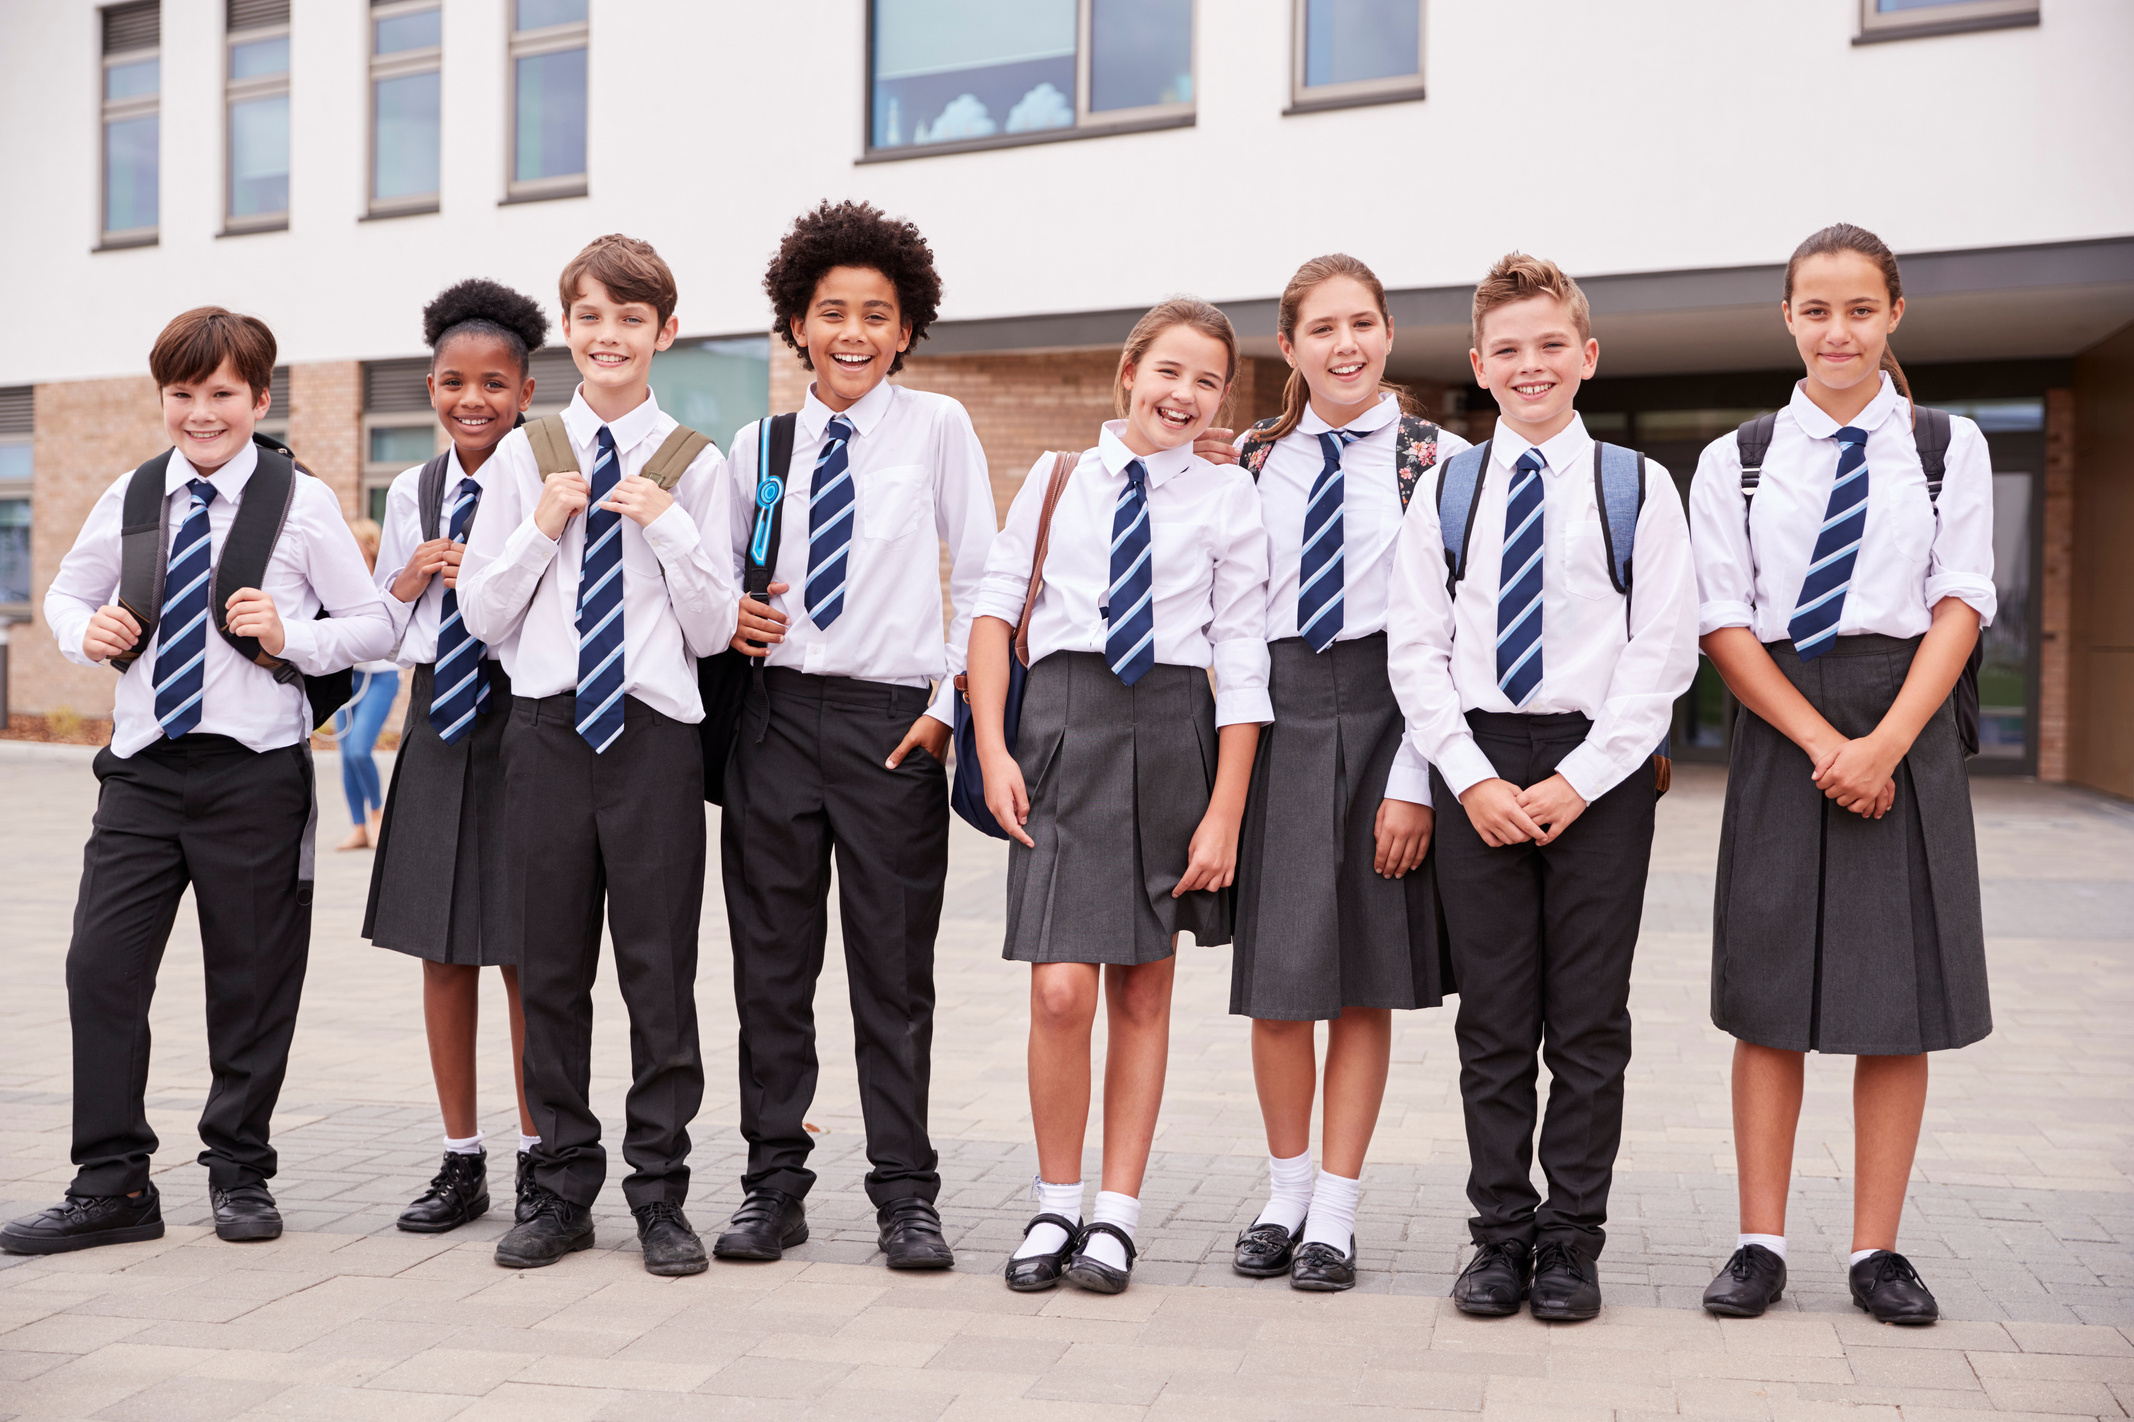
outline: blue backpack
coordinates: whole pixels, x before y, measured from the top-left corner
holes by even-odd
[[[1645,457],[1639,451],[1595,441],[1593,464],[1595,489],[1609,561],[1610,582],[1624,598],[1626,630],[1630,619],[1629,597],[1633,586],[1635,532],[1645,495]],[[1449,596],[1455,594],[1458,582],[1465,576],[1467,553],[1493,439],[1441,461],[1436,501],[1441,527]],[[1671,783],[1671,737],[1665,733],[1653,756],[1656,797],[1666,793]]]

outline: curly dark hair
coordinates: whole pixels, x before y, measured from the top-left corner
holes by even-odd
[[[825,202],[796,219],[781,241],[763,280],[774,311],[773,332],[798,354],[804,366],[814,369],[807,350],[793,336],[792,321],[805,316],[819,281],[834,266],[870,267],[882,273],[896,288],[901,317],[911,330],[910,347],[923,340],[938,311],[942,288],[930,246],[914,224],[890,217],[866,201]],[[908,348],[891,363],[890,374],[901,370]]]
[[[546,342],[549,321],[539,304],[533,299],[491,280],[467,279],[447,288],[423,308],[423,341],[437,354],[448,336],[464,333],[501,337],[510,346],[524,372],[531,352]]]

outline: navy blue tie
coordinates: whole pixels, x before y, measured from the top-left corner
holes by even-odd
[[[204,659],[210,608],[210,586],[213,569],[208,508],[217,495],[213,484],[196,478],[187,484],[193,501],[171,549],[165,581],[165,597],[158,624],[158,647],[155,665],[155,715],[165,734],[175,740],[196,728],[203,714]]]
[[[1322,652],[1336,640],[1344,624],[1344,520],[1345,478],[1342,465],[1344,447],[1363,435],[1345,429],[1318,434],[1324,464],[1309,494],[1300,555],[1298,621],[1299,634],[1315,652]]]
[[[605,751],[624,730],[624,589],[620,536],[621,514],[601,507],[620,480],[620,466],[611,432],[604,424],[596,434],[597,451],[584,532],[585,544],[578,592],[577,617],[580,645],[575,707],[576,730],[597,753]]]
[[[445,744],[455,744],[470,731],[475,716],[488,712],[489,686],[480,673],[486,644],[470,635],[462,619],[455,588],[443,589],[429,720]],[[482,488],[473,478],[463,478],[450,519],[449,538],[462,545]]]
[[[849,468],[848,444],[854,429],[842,415],[834,417],[825,425],[823,443],[811,480],[809,564],[803,602],[816,627],[827,629],[843,611],[853,517],[854,489]]]
[[[1841,449],[1826,511],[1789,627],[1789,635],[1801,660],[1811,660],[1830,650],[1834,643],[1864,530],[1870,482],[1865,460],[1866,432],[1848,425],[1834,432]]]
[[[1115,508],[1106,609],[1107,622],[1106,657],[1109,666],[1131,688],[1154,664],[1153,569],[1145,467],[1137,458],[1123,470],[1126,482]]]
[[[1515,464],[1505,512],[1505,538],[1500,564],[1496,661],[1498,685],[1515,709],[1530,700],[1542,678],[1544,512],[1545,494],[1541,472],[1547,462],[1538,449],[1529,448]]]

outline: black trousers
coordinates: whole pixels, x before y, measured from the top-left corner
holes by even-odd
[[[1596,1257],[1605,1245],[1606,1208],[1621,1131],[1624,1078],[1633,1045],[1628,993],[1653,836],[1655,796],[1651,770],[1641,767],[1593,802],[1552,845],[1487,846],[1435,768],[1432,773],[1439,883],[1460,997],[1456,1028],[1470,1169],[1471,1233],[1476,1242],[1574,1243]],[[1545,780],[1590,731],[1590,720],[1576,713],[1528,716],[1470,712],[1469,726],[1500,777],[1523,789]],[[1541,1201],[1530,1179],[1537,1111],[1537,1049],[1553,1076],[1538,1150],[1550,1193]]]
[[[624,1195],[631,1207],[687,1199],[689,1126],[701,1106],[703,1079],[694,993],[706,847],[699,730],[626,697],[623,733],[598,755],[575,729],[575,695],[514,699],[501,748],[507,823],[507,932],[521,944],[520,977],[525,1026],[525,1093],[541,1142],[533,1151],[533,1179],[568,1200],[590,1206],[607,1178],[599,1120],[589,1101],[592,995],[599,968],[603,909],[613,946],[618,985],[630,1019],[632,1082],[626,1098]]]
[[[892,772],[884,762],[929,701],[925,690],[769,668],[750,689],[727,778],[721,853],[740,1029],[739,1068],[742,1131],[751,1148],[744,1188],[773,1188],[803,1197],[816,1177],[804,1163],[813,1146],[802,1120],[817,1087],[814,996],[824,959],[833,852],[856,1041],[857,1069],[870,1164],[865,1188],[877,1206],[902,1198],[935,1199],[941,1183],[926,1124],[935,993],[933,963],[947,861],[948,791],[944,767],[917,748]]]
[[[301,745],[261,753],[225,736],[198,734],[162,740],[123,760],[106,747],[94,760],[101,790],[87,847],[66,971],[73,1045],[73,1195],[118,1195],[145,1188],[158,1139],[145,1118],[144,1101],[150,1058],[149,1008],[162,958],[186,887],[194,888],[206,983],[206,1022],[212,1083],[199,1125],[210,1182],[216,1189],[261,1182],[277,1173],[268,1124],[283,1081],[307,964],[312,884],[299,878],[312,803],[311,761]]]

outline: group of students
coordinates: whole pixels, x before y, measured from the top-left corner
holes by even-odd
[[[792,224],[764,278],[778,333],[814,374],[802,409],[742,428],[726,455],[659,409],[647,376],[677,332],[673,275],[643,241],[601,237],[561,273],[562,329],[582,381],[562,415],[524,424],[547,319],[536,301],[484,280],[459,283],[425,309],[432,399],[450,447],[394,482],[372,576],[329,491],[262,436],[275,343],[261,322],[208,307],[178,317],[150,356],[173,449],[116,481],[98,502],[47,594],[45,614],[70,659],[123,666],[67,966],[74,1041],[74,1180],[62,1204],[0,1230],[0,1248],[42,1254],[161,1235],[146,1113],[147,1003],[181,893],[192,884],[201,916],[213,1085],[200,1125],[218,1236],[277,1236],[267,1122],[285,1067],[308,950],[313,792],[307,741],[335,670],[389,658],[414,678],[377,844],[365,936],[424,960],[424,1012],[446,1134],[443,1164],[400,1227],[444,1232],[491,1208],[473,1059],[480,968],[504,971],[521,1100],[513,1217],[496,1262],[540,1267],[590,1245],[607,1163],[589,1093],[591,1006],[604,915],[631,1032],[623,1184],[651,1273],[701,1272],[708,1253],[683,1211],[703,1078],[694,996],[709,797],[717,798],[738,1034],[744,1200],[708,1254],[762,1261],[806,1239],[815,1012],[834,859],[879,1242],[890,1268],[949,1268],[927,1101],[955,736],[958,810],[1008,840],[1005,958],[1031,964],[1029,1069],[1039,1211],[1004,1269],[1010,1289],[1126,1288],[1163,1089],[1177,934],[1233,949],[1231,1012],[1245,1016],[1270,1153],[1268,1202],[1235,1241],[1236,1270],[1326,1292],[1355,1285],[1361,1174],[1388,1075],[1393,1016],[1455,994],[1474,1250],[1452,1293],[1469,1314],[1592,1318],[1632,1037],[1628,993],[1672,709],[1704,650],[1739,700],[1714,917],[1713,1021],[1738,1039],[1733,1070],[1742,1234],[1705,1307],[1752,1317],[1783,1296],[1785,1207],[1807,1050],[1857,1056],[1853,1300],[1885,1322],[1932,1322],[1936,1304],[1895,1241],[1926,1094],[1926,1057],[1990,1031],[1962,715],[1980,627],[1992,618],[1990,463],[1974,424],[1914,405],[1887,342],[1904,311],[1896,260],[1871,233],[1841,225],[1813,235],[1788,262],[1783,312],[1806,371],[1788,406],[1706,449],[1685,511],[1666,470],[1586,434],[1574,398],[1599,361],[1583,294],[1553,263],[1509,254],[1475,291],[1471,364],[1501,413],[1481,447],[1434,426],[1382,377],[1396,335],[1378,279],[1347,255],[1306,262],[1281,295],[1277,341],[1292,370],[1281,413],[1235,438],[1219,422],[1238,369],[1236,336],[1217,307],[1174,298],[1133,327],[1095,446],[1039,459],[996,533],[984,451],[956,401],[888,382],[935,318],[942,286],[922,234],[865,203],[822,204]],[[1086,1220],[1083,1163],[1098,998],[1107,1008],[1101,1181]],[[264,560],[244,516],[265,491],[284,502]]]

